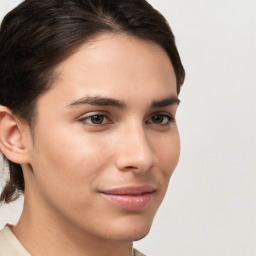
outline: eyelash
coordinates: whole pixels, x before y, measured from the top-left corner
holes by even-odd
[[[175,121],[174,117],[172,115],[168,114],[156,113],[157,114],[153,114],[147,122],[148,123],[157,124],[155,125],[160,125],[164,126],[169,124],[170,123]],[[156,122],[156,123],[151,122],[153,121],[149,121],[150,119],[155,118],[158,117],[159,119],[159,116],[162,120],[162,122],[160,123]],[[164,119],[165,121],[165,123],[161,123],[163,122]]]
[[[103,117],[103,121],[104,119],[108,121],[111,119],[109,118],[108,118],[106,114],[102,113],[94,113],[96,114],[92,114],[88,116],[85,116],[79,119],[79,122],[80,120],[83,124],[87,124],[93,126],[103,126],[107,124],[108,123],[101,124],[103,123],[96,124],[92,122],[92,119],[92,118],[99,117]],[[89,118],[91,121],[91,122],[88,122]]]
[[[111,119],[104,113],[96,113],[94,114],[90,114],[89,116],[85,116],[79,119],[79,121],[83,123],[91,126],[104,126],[108,124],[109,123],[113,123],[109,120]],[[159,113],[158,113],[151,115],[151,117],[145,122],[148,124],[152,124],[164,126],[168,125],[172,122],[175,122],[175,120],[173,116],[169,114]],[[103,122],[98,123],[94,123],[92,120],[92,118],[98,118],[100,117],[102,119],[98,120]],[[155,122],[155,123],[151,120],[154,118],[158,117],[157,118],[161,117],[160,118],[161,123]],[[105,119],[105,121],[107,122],[103,123]],[[163,123],[163,120],[164,121],[166,122]],[[87,121],[90,120],[90,122]],[[162,121],[161,120],[162,118]]]

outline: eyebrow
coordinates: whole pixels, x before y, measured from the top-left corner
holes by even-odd
[[[180,104],[180,100],[175,96],[173,96],[157,101],[153,101],[152,106],[154,108],[160,107],[164,107],[174,105],[178,105]]]
[[[84,105],[86,104],[98,106],[111,106],[120,108],[124,108],[126,105],[124,102],[116,99],[106,97],[94,96],[96,97],[91,97],[87,96],[89,97],[84,97],[80,99],[75,101],[68,105],[68,107],[80,105]],[[180,101],[176,96],[172,96],[161,100],[157,100],[152,102],[151,107],[155,108],[168,106],[173,105],[179,105]]]
[[[90,105],[107,106],[112,106],[120,108],[124,108],[125,107],[125,103],[122,101],[111,98],[103,97],[95,96],[97,97],[85,97],[73,102],[67,106],[72,106],[88,104]]]

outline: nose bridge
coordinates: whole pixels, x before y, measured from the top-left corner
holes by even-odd
[[[154,153],[151,147],[150,143],[149,138],[146,133],[145,127],[138,122],[134,122],[129,125],[123,128],[120,135],[121,137],[117,155],[117,165],[119,169],[124,169],[128,168],[140,171],[145,171],[151,168],[154,163]]]

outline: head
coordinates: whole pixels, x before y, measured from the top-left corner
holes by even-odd
[[[49,206],[48,210],[63,213],[63,217],[96,233],[101,231],[91,228],[103,224],[92,220],[92,226],[77,222],[84,214],[91,220],[96,215],[102,220],[101,212],[105,212],[108,219],[111,215],[118,222],[113,223],[109,218],[110,225],[115,226],[115,235],[108,225],[104,229],[106,233],[119,236],[118,229],[131,218],[140,223],[140,218],[147,216],[148,220],[131,239],[138,239],[147,233],[151,224],[153,217],[165,194],[169,179],[178,161],[179,151],[179,138],[174,118],[178,101],[177,99],[185,74],[175,43],[174,36],[165,18],[144,0],[65,0],[48,0],[42,1],[26,0],[6,16],[1,25],[0,36],[0,106],[1,150],[9,166],[10,178],[3,189],[0,200],[7,203],[16,199],[20,193],[27,193],[29,198],[36,197]],[[134,193],[136,189],[150,195],[136,198],[141,204],[128,197],[118,200],[116,193]],[[60,202],[70,197],[67,208],[73,208],[73,214]],[[94,211],[87,211],[90,206]],[[79,202],[86,203],[83,207]]]

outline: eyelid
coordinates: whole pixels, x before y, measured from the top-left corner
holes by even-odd
[[[159,125],[166,125],[172,122],[175,122],[175,118],[174,115],[168,112],[154,112],[156,113],[152,113],[147,120],[146,123],[154,124]],[[149,122],[149,120],[153,118],[155,116],[162,116],[168,118],[168,122],[165,124]]]
[[[109,123],[111,123],[111,118],[110,118],[109,114],[105,111],[92,111],[94,112],[90,112],[82,115],[78,118],[76,119],[81,122],[85,125],[92,126],[103,126],[108,124],[108,122],[106,123],[100,124],[95,124],[87,122],[84,120],[91,118],[95,116],[102,116],[106,118],[108,119],[106,120],[110,121]]]
[[[150,118],[154,116],[160,115],[167,116],[173,119],[175,119],[175,115],[171,113],[169,112],[171,111],[157,111],[152,113],[151,113],[148,118]]]

